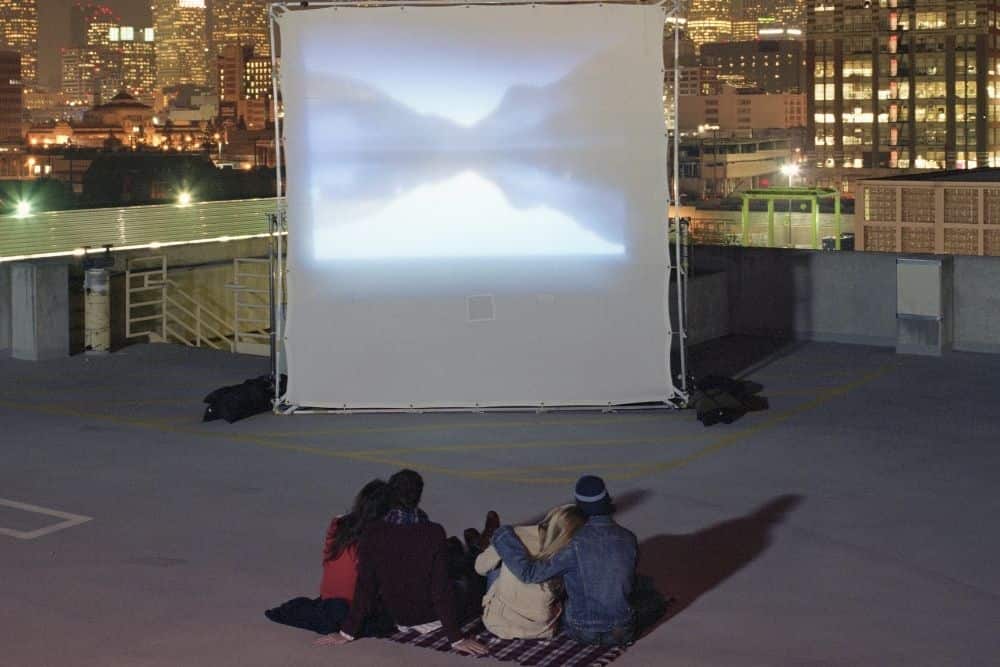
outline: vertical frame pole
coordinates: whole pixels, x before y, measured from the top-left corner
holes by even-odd
[[[675,268],[677,298],[678,338],[680,365],[680,390],[687,396],[687,343],[685,315],[686,311],[685,294],[686,271],[683,265],[681,250],[684,236],[681,232],[680,213],[679,165],[680,139],[679,123],[680,49],[680,30],[678,20],[682,10],[682,4],[679,0],[674,7],[673,37],[674,57],[674,78],[673,97],[674,106],[673,129],[674,140],[673,145],[673,210],[675,237]]]
[[[269,19],[270,46],[272,69],[272,90],[274,114],[276,186],[276,209],[270,218],[269,258],[270,322],[270,334],[269,339],[274,390],[273,409],[277,414],[282,399],[280,373],[281,335],[283,316],[283,308],[279,309],[281,305],[283,272],[281,235],[283,231],[283,212],[284,190],[283,176],[282,123],[279,100],[280,84],[279,85],[276,33],[277,12],[285,10],[280,4],[271,4],[268,15]]]

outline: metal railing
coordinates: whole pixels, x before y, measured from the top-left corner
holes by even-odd
[[[193,347],[208,347],[220,350],[265,356],[269,354],[270,320],[270,260],[237,258],[233,262],[234,282],[225,285],[233,294],[233,313],[227,313],[217,305],[198,297],[169,277],[166,256],[131,258],[127,264],[125,283],[126,317],[126,338],[146,336],[150,342],[171,342]]]
[[[265,356],[270,354],[270,263],[269,259],[245,258],[235,258],[233,262],[233,283],[225,285],[233,292],[233,330],[234,352]]]

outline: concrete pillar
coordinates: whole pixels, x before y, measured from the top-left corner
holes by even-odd
[[[11,345],[11,328],[12,324],[11,301],[10,263],[0,263],[0,356],[8,356]]]
[[[11,266],[11,311],[12,315],[11,342],[13,358],[36,361],[61,358],[69,355],[69,319],[68,266],[64,264],[35,262],[18,262]]]

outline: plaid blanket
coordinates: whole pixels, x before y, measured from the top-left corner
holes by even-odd
[[[463,626],[463,632],[467,637],[471,636],[491,649],[488,657],[504,661],[515,661],[522,665],[540,667],[604,667],[625,653],[625,649],[621,647],[609,647],[581,644],[562,634],[547,640],[501,639],[487,632],[479,617]],[[423,635],[414,630],[396,633],[390,637],[393,641],[436,650],[460,653],[452,649],[443,628]]]

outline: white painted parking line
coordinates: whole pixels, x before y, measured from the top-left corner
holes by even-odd
[[[57,523],[31,531],[21,531],[0,527],[0,535],[5,535],[19,539],[26,540],[34,539],[54,532],[75,526],[92,520],[93,518],[38,506],[0,498],[0,506],[8,507],[38,514],[55,517],[64,520]]]

